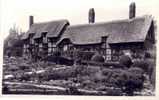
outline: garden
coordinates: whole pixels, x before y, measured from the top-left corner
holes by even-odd
[[[63,64],[64,59],[59,58],[58,57],[59,61],[49,61],[45,59],[34,61],[25,57],[10,57],[4,56],[3,71],[3,94],[41,94],[46,95],[44,94],[57,95],[94,95],[117,96],[151,96],[155,95],[155,66],[152,58],[147,60],[133,61],[126,57],[122,57],[118,62],[103,62],[102,58],[98,57],[92,57],[90,61],[76,61],[76,63]],[[71,60],[67,60],[67,62],[72,62]]]

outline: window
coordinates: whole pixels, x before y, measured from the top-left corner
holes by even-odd
[[[111,60],[111,50],[112,49],[108,48],[106,50],[106,60],[109,60],[107,61]]]
[[[56,45],[53,41],[53,43],[51,42],[50,42],[48,43],[48,47],[54,47],[55,49]]]
[[[29,48],[29,45],[27,43],[26,48]]]
[[[112,49],[112,59],[110,60],[115,61],[117,61],[119,58],[119,50],[115,49]]]
[[[48,44],[48,47],[52,47],[52,43],[50,41]]]
[[[42,48],[43,47],[42,44],[39,44],[39,48]]]
[[[23,47],[25,50],[27,47],[25,43]]]
[[[26,50],[27,54],[29,51],[27,48]]]
[[[47,43],[47,37],[43,37],[43,43]]]
[[[48,52],[51,53],[52,52],[52,48],[48,48]]]
[[[39,52],[42,52],[44,50],[41,48],[39,48]]]
[[[107,55],[106,60],[109,61],[111,60],[111,55]]]
[[[107,48],[106,53],[106,54],[111,55],[111,49]]]
[[[34,39],[31,39],[30,42],[30,44],[34,44]]]
[[[129,48],[128,50],[123,50],[123,53],[126,55],[131,56],[131,52]]]
[[[68,45],[64,45],[63,50],[63,51],[67,51],[68,49]]]

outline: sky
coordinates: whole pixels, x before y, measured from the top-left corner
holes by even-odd
[[[0,33],[1,37],[6,38],[9,32],[9,29],[15,25],[18,28],[25,32],[28,30],[29,26],[29,16],[32,15],[34,16],[34,21],[35,23],[40,22],[50,21],[54,20],[65,19],[69,20],[69,21],[71,25],[78,24],[83,24],[88,23],[88,12],[89,8],[94,8],[96,16],[95,21],[98,22],[109,21],[113,20],[126,19],[129,17],[129,4],[134,1],[136,4],[136,16],[140,16],[148,14],[153,15],[153,16],[157,22],[158,26],[159,17],[158,19],[159,13],[159,0],[0,0]]]

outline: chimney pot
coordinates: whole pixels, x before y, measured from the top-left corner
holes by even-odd
[[[33,16],[29,16],[29,29],[32,25],[33,23],[34,25],[34,17]]]
[[[89,10],[89,14],[88,17],[89,23],[94,23],[95,21],[95,13],[94,8],[90,8]]]
[[[136,12],[136,6],[135,2],[132,2],[129,7],[129,19],[135,18]]]

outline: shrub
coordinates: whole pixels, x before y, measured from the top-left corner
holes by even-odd
[[[29,69],[30,66],[28,64],[22,63],[24,64],[19,65],[20,70],[24,70]]]
[[[141,68],[145,73],[149,75],[149,78],[152,74],[153,70],[155,66],[155,63],[153,59],[144,59],[146,60],[136,61],[134,62],[132,66],[133,67]]]
[[[8,70],[9,71],[18,71],[19,69],[17,66],[13,65],[9,67]]]
[[[127,93],[129,95],[133,95],[134,91],[140,91],[143,87],[144,80],[142,79],[144,79],[142,75],[135,75],[131,74],[129,77],[129,78],[125,83],[124,85],[125,89],[123,91]]]
[[[97,53],[98,54],[93,55],[91,59],[91,61],[103,63],[105,60],[103,56]]]
[[[94,54],[94,52],[84,51],[76,51],[74,52],[75,58],[75,59],[86,60],[91,60],[91,58]]]
[[[54,51],[53,53],[54,54],[52,55],[57,57],[62,55],[61,54],[59,51]]]
[[[146,72],[148,71],[148,63],[147,65],[146,61],[142,60],[138,61],[134,61],[132,65],[132,67],[135,67],[140,68]]]
[[[122,91],[119,89],[113,90],[115,89],[107,89],[107,95],[112,96],[122,96]]]
[[[111,84],[111,86],[120,88],[129,95],[132,95],[134,91],[139,90],[141,90],[143,86],[144,79],[143,74],[143,70],[139,68],[131,68],[127,70],[119,69],[110,69],[106,68],[102,70],[102,72],[105,77],[104,82],[108,83],[106,84]],[[123,88],[124,87],[126,88]]]
[[[124,65],[124,66],[129,68],[132,64],[132,61],[130,57],[126,55],[122,55],[119,60],[119,63],[123,65]]]
[[[21,81],[29,81],[30,80],[32,76],[31,75],[23,74],[25,73],[21,74],[17,74],[16,76],[16,80],[17,79]]]
[[[77,75],[76,71],[76,67],[72,67],[68,68],[66,66],[66,68],[54,70],[49,69],[51,70],[49,70],[44,73],[39,74],[38,76],[42,77],[40,78],[44,80],[58,79],[66,79],[70,77],[75,77]]]
[[[156,83],[155,85],[156,81],[156,72],[157,71],[153,70],[150,80],[151,83],[154,89],[155,89],[156,85],[155,87]]]
[[[105,77],[102,73],[102,71],[97,71],[99,72],[95,72],[93,76],[93,78],[92,78],[95,83],[102,82],[106,81],[105,80]],[[91,74],[91,76],[92,76],[92,75]]]
[[[136,67],[132,67],[128,69],[128,73],[129,72],[135,75],[142,75],[144,73],[143,69]]]
[[[57,56],[47,56],[47,57],[42,60],[44,61],[53,62],[57,64],[66,65],[70,66],[74,64],[74,61],[72,59],[68,59],[63,57]]]
[[[134,90],[135,91],[138,91],[142,89],[143,88],[144,78],[143,73],[142,75],[142,70],[137,68],[135,69],[136,68],[132,69],[131,69],[127,71],[128,70],[123,71],[122,75],[121,73],[120,75],[117,79],[116,83],[119,87],[120,85],[123,90],[123,92],[127,93],[127,95],[133,95]]]
[[[102,74],[104,75],[106,80],[109,81],[111,76],[112,76],[113,70],[111,69],[106,68],[102,70]]]

